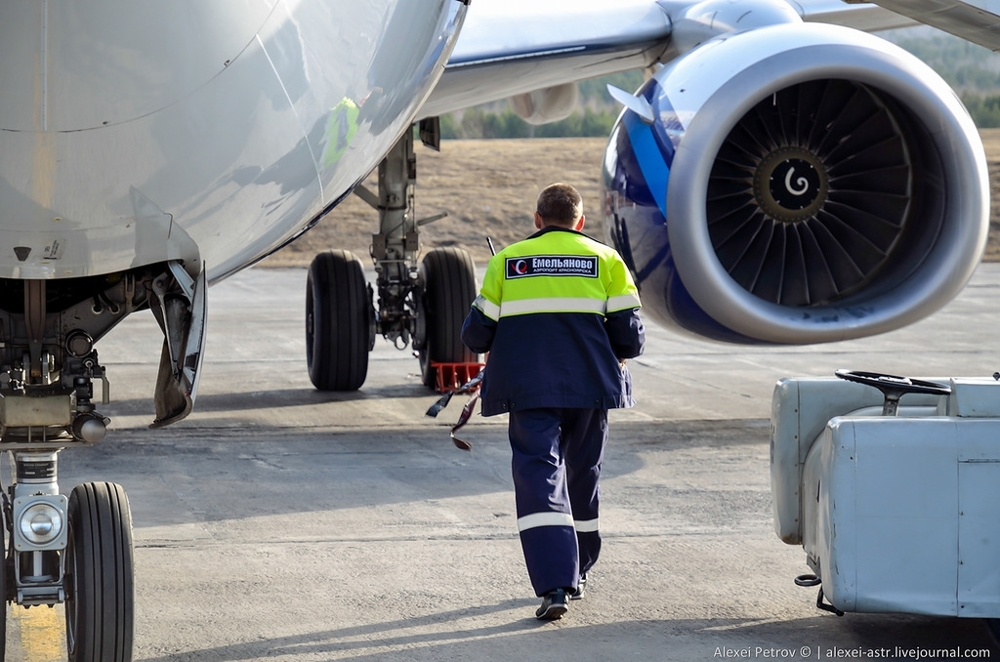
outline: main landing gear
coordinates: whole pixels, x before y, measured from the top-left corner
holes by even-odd
[[[475,264],[467,251],[450,247],[430,250],[418,267],[419,228],[444,215],[415,220],[413,190],[416,179],[413,131],[407,131],[378,166],[378,195],[360,186],[354,192],[379,212],[379,233],[373,236],[371,255],[375,264],[378,309],[373,305],[374,291],[365,281],[361,261],[349,251],[336,250],[318,254],[308,270],[306,302],[306,333],[308,373],[316,389],[345,392],[360,388],[367,375],[369,354],[377,332],[402,350],[410,343],[418,356],[422,382],[434,388],[438,363],[475,363],[479,357],[465,347],[460,338],[462,324],[476,295]],[[421,140],[435,149],[440,145],[436,118],[420,122]]]

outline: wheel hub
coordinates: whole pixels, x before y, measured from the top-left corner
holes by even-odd
[[[818,157],[808,150],[798,147],[781,147],[767,154],[758,165],[753,178],[753,192],[759,206],[764,213],[778,221],[786,223],[800,223],[809,220],[822,208],[827,199],[829,179],[826,169]]]

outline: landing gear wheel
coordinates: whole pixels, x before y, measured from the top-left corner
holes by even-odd
[[[476,295],[475,266],[470,254],[464,250],[450,247],[431,250],[423,259],[420,269],[421,280],[424,288],[421,313],[424,318],[426,336],[418,349],[422,380],[427,387],[435,388],[436,375],[432,363],[470,363],[478,361],[478,356],[466,347],[461,339],[461,328]]]
[[[308,270],[306,301],[306,337],[307,359],[310,378],[316,389],[327,391],[354,391],[362,386],[366,378],[370,353],[374,339],[374,314],[361,263],[353,253],[341,249],[317,254]]]
[[[133,546],[131,514],[125,491],[119,484],[96,482],[76,486],[71,494],[68,506],[69,533],[66,551],[66,601],[65,605],[67,644],[70,662],[131,662],[133,652],[134,596]]]
[[[879,373],[859,371],[850,371],[841,369],[834,372],[837,377],[846,380],[871,386],[878,389],[883,393],[884,400],[882,416],[895,416],[898,408],[898,402],[902,395],[909,393],[917,393],[937,395],[947,395],[951,393],[950,387],[938,383]]]
[[[7,592],[7,587],[12,584],[9,581],[6,548],[0,544],[0,623],[5,625],[0,625],[0,662],[4,662],[6,649],[6,623],[8,599]],[[0,517],[0,526],[5,526],[4,521],[10,517],[4,509],[2,517]],[[4,540],[4,536],[0,534],[0,543]],[[14,543],[10,540],[12,547]]]

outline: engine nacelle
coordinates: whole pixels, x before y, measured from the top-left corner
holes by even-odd
[[[606,231],[635,274],[646,312],[665,325],[713,339],[746,343],[804,344],[856,338],[896,329],[929,315],[951,300],[970,278],[985,248],[989,218],[989,185],[985,155],[976,127],[953,91],[930,68],[901,49],[872,35],[832,25],[791,23],[714,38],[662,69],[637,92],[652,112],[623,111],[612,134],[604,165]]]
[[[540,125],[565,119],[579,106],[579,87],[573,82],[517,95],[509,98],[509,104],[511,108],[518,116],[529,124]]]

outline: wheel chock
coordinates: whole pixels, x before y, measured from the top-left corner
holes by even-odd
[[[435,388],[437,392],[442,393],[452,392],[458,389],[474,377],[481,371],[485,364],[477,362],[465,363],[446,363],[432,362],[431,365],[436,374]]]

